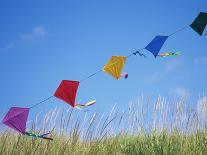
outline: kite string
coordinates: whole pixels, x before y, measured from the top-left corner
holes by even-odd
[[[39,105],[40,104],[45,102],[49,100],[55,96],[51,96],[37,103],[30,107],[30,109],[31,109]]]
[[[143,48],[141,49],[140,49],[135,52],[134,52],[127,56],[127,58],[131,57],[133,55],[139,54],[140,56],[144,56],[146,59],[146,55],[142,54],[144,53],[139,53],[145,49]]]
[[[168,37],[170,37],[179,32],[184,30],[190,26],[188,25],[186,26],[185,26],[177,30],[169,35]]]
[[[134,55],[139,54],[141,56],[147,57],[142,53],[139,53],[145,49],[146,48],[141,48],[143,49],[138,50],[135,52],[134,52],[127,56],[127,58],[128,58]],[[102,68],[101,70],[99,70],[96,72],[80,80],[80,82],[82,82],[92,77],[101,72],[102,72]],[[51,96],[37,103],[30,107],[31,108],[33,108],[39,105],[40,104],[45,102],[55,96]],[[188,27],[189,26],[186,26],[182,28],[177,30],[177,31],[174,32],[169,35],[169,37],[170,37],[175,34],[181,31],[182,31]]]
[[[80,80],[80,83],[83,82],[88,79],[92,77],[101,72],[102,72],[102,68],[101,70],[99,70],[96,72]],[[41,104],[42,103],[43,103],[54,97],[55,96],[51,96],[37,103],[30,107],[30,109],[31,109]],[[144,49],[141,49],[139,50],[135,52],[134,52],[128,56],[126,57],[128,58],[133,55],[136,55],[137,53],[141,56],[147,57],[143,54],[139,52],[143,50]]]
[[[43,103],[49,100],[55,96],[51,96],[35,104],[28,108],[30,108],[31,109],[41,104],[42,103]],[[82,82],[92,77],[93,76],[94,76],[102,71],[103,70],[100,70],[90,75],[85,78],[84,78],[81,80],[79,81]]]
[[[98,71],[84,78],[79,81],[80,83],[92,77],[101,72],[102,72],[102,70],[98,70]]]

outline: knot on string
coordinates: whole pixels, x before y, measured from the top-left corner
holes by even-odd
[[[133,53],[134,55],[139,54],[139,56],[144,56],[142,57],[146,58],[146,54],[145,56],[144,54],[139,52],[140,51],[137,51]]]

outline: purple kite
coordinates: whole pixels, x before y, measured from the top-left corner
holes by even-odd
[[[41,138],[50,140],[54,140],[51,138],[47,137],[48,133],[44,134],[40,136],[36,136],[36,135],[32,133],[26,132],[26,123],[27,121],[30,108],[11,107],[5,117],[3,118],[2,123],[15,130],[24,135],[26,135],[37,138]]]
[[[26,129],[26,124],[29,112],[29,108],[12,107],[10,109],[4,118],[2,122],[2,123],[15,130],[22,134],[24,134]]]

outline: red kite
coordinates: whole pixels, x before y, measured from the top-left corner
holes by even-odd
[[[85,104],[76,104],[75,101],[78,88],[80,82],[79,81],[63,80],[62,81],[56,91],[54,95],[56,97],[62,100],[68,104],[69,104],[73,107],[81,108],[82,107],[89,106],[95,103],[96,102],[95,100],[87,103]]]

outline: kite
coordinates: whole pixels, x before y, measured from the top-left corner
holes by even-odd
[[[124,56],[112,56],[110,60],[108,62],[102,69],[104,71],[115,78],[116,79],[118,80],[120,78],[122,70],[126,60],[126,57]]]
[[[178,52],[168,52],[160,54],[157,56],[162,57],[175,56],[179,56],[181,54]]]
[[[203,12],[200,12],[199,15],[198,15],[190,26],[192,29],[200,35],[202,36],[204,30],[207,24],[207,13]]]
[[[26,124],[28,117],[30,108],[11,107],[3,119],[2,123],[15,130],[21,134],[31,136],[33,135],[34,136],[32,133],[26,132]],[[38,137],[38,136],[35,137],[42,138],[51,140],[53,139],[45,136],[49,134],[44,134]]]
[[[145,49],[151,52],[154,56],[156,58],[160,50],[164,44],[168,37],[169,36],[155,36],[153,40],[145,47]]]
[[[79,81],[63,80],[62,81],[54,94],[55,97],[61,100],[62,100],[68,104],[75,108],[80,108],[88,106],[95,104],[96,101],[95,100],[87,103],[85,104],[76,104],[75,101],[78,88],[80,82]]]
[[[3,119],[2,123],[13,129],[22,134],[24,134],[26,129],[26,124],[29,112],[29,108],[23,108],[15,107],[11,107],[10,109]]]

